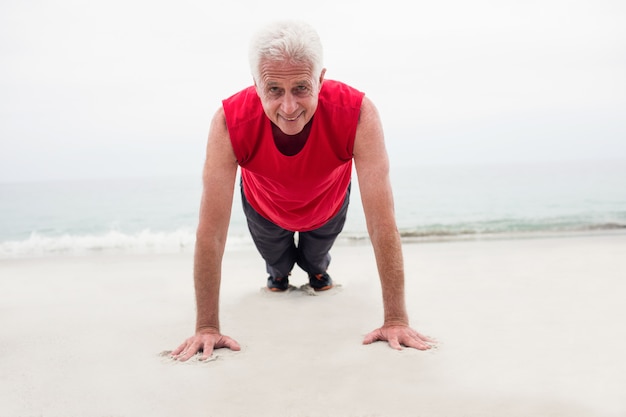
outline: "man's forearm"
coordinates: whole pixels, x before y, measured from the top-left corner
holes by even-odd
[[[219,314],[219,296],[221,280],[221,262],[223,250],[214,245],[198,240],[195,247],[194,264],[194,282],[196,298],[197,315],[196,326],[196,332],[201,331],[220,331]]]
[[[404,267],[401,243],[399,233],[395,230],[390,233],[378,233],[371,236],[374,249],[381,284],[384,310],[384,325],[409,325],[408,316],[406,310],[404,284]]]

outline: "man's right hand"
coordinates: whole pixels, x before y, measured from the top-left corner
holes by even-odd
[[[192,357],[198,352],[202,352],[201,360],[207,360],[212,354],[214,349],[224,348],[228,348],[234,351],[238,351],[241,349],[239,344],[235,340],[216,331],[199,331],[193,336],[187,339],[176,349],[170,354],[175,360],[186,361]]]

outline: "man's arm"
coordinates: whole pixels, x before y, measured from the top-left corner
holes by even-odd
[[[205,164],[203,171],[203,189],[197,233],[194,260],[194,281],[197,309],[196,333],[172,352],[173,357],[185,361],[194,355],[199,351],[203,351],[203,360],[210,356],[214,348],[226,347],[235,350],[241,349],[235,340],[221,334],[219,320],[219,297],[221,278],[221,267],[230,219],[237,165],[226,125],[223,109],[219,109],[212,121],[208,138]]]
[[[405,303],[404,280],[404,268],[400,236],[396,224],[392,191],[389,176],[389,162],[385,147],[383,130],[377,110],[371,101],[365,97],[363,101],[354,147],[354,157],[363,207],[366,219],[368,232],[373,246],[381,284],[384,309],[384,325],[366,336],[364,343],[368,344],[378,340],[387,340],[392,348],[401,349],[402,345],[423,350],[428,349],[433,341],[410,328]]]

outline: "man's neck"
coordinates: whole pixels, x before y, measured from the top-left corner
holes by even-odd
[[[288,135],[282,132],[276,125],[272,123],[272,132],[275,144],[279,151],[285,155],[290,156],[295,155],[302,150],[309,136],[311,129],[313,119],[311,119],[305,126],[300,133],[293,135]]]

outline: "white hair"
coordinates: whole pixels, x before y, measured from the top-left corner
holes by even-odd
[[[306,23],[297,21],[280,21],[271,24],[260,30],[252,39],[249,50],[249,60],[251,72],[255,82],[260,82],[260,65],[265,61],[288,62],[294,64],[305,64],[310,66],[315,77],[319,78],[323,68],[323,49],[320,38],[315,29]]]

